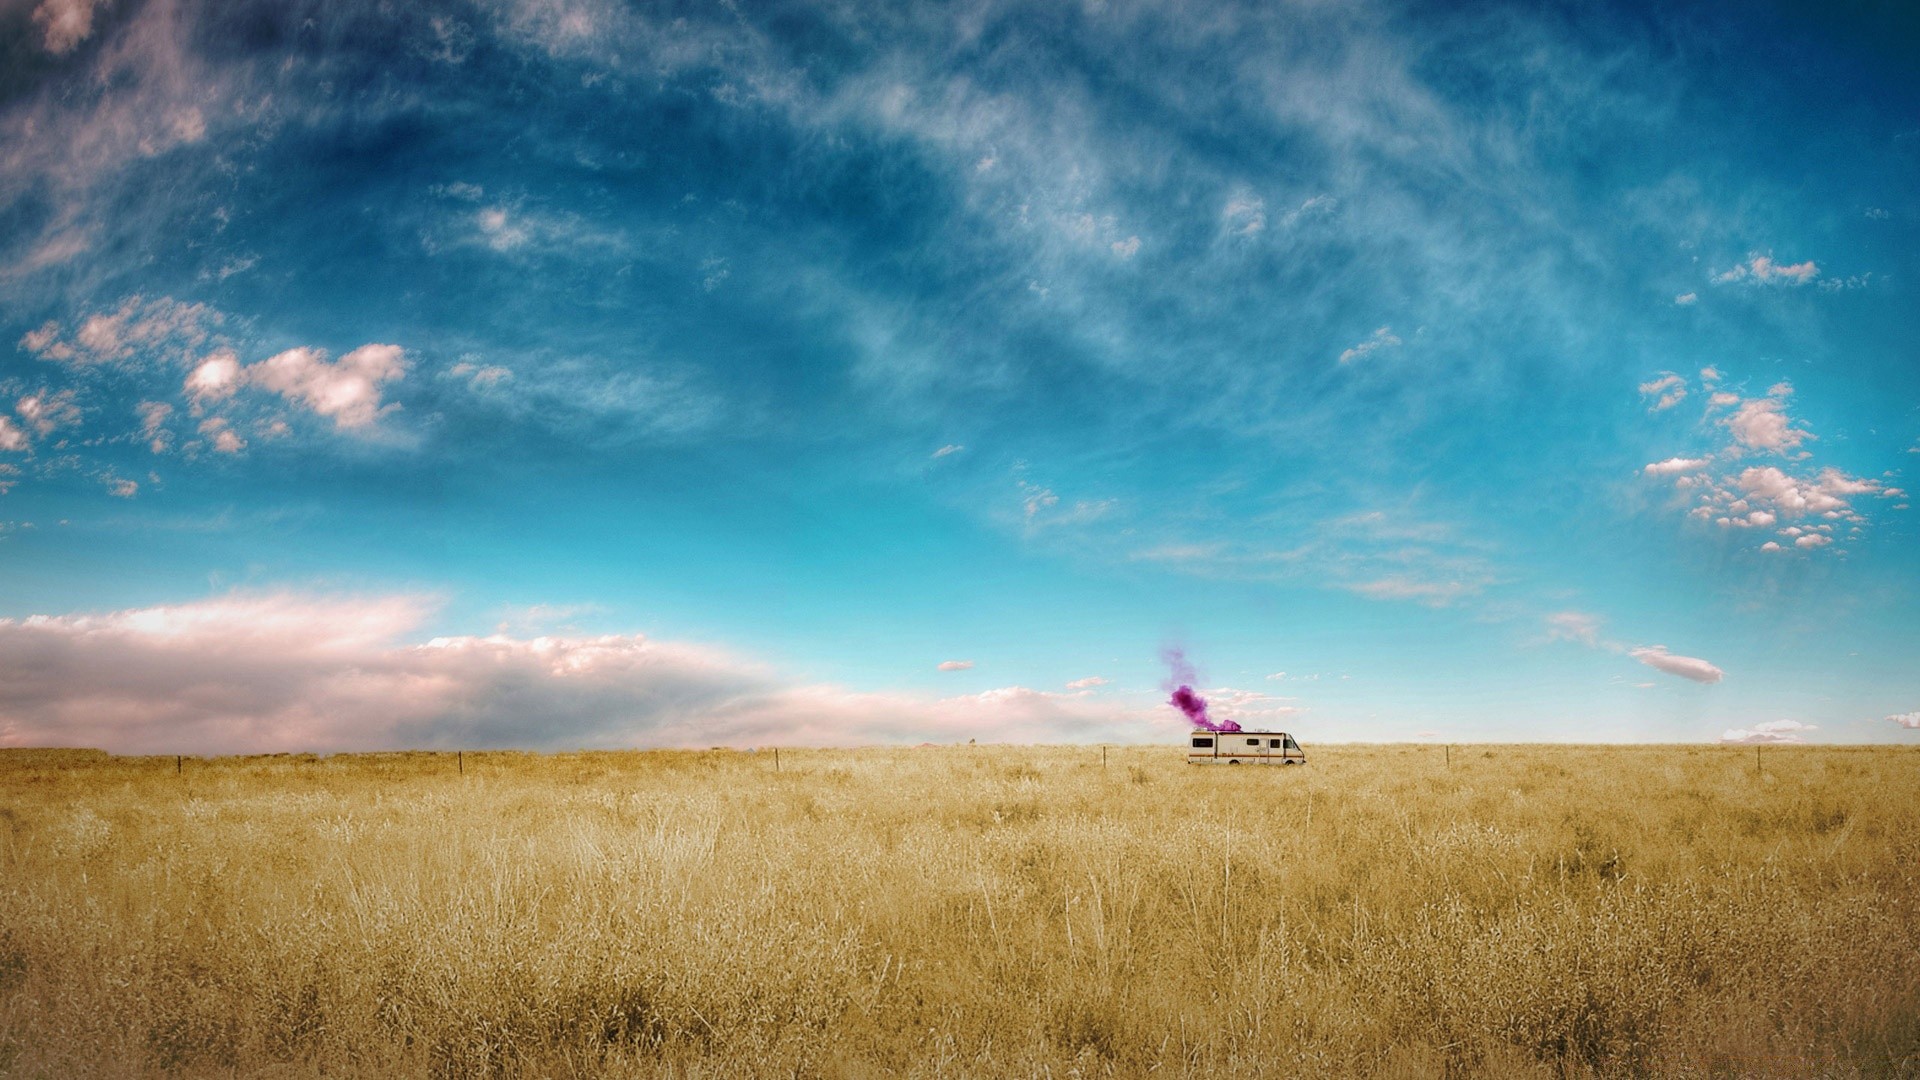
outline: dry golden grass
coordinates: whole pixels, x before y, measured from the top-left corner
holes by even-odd
[[[769,753],[485,754],[395,755],[187,760],[0,752],[0,1075],[872,1076],[1393,1075],[1894,1076],[1920,1073],[1920,752],[1904,749],[1767,749],[1672,748],[1454,747],[1449,769],[1438,747],[1316,747],[1307,769],[1193,768],[1168,748],[1096,748],[939,748],[781,753],[779,774]]]

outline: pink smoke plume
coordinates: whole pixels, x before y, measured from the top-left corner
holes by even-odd
[[[1214,721],[1208,714],[1207,701],[1195,692],[1191,684],[1198,681],[1196,672],[1180,648],[1170,646],[1163,649],[1163,659],[1169,664],[1170,674],[1166,686],[1176,686],[1168,702],[1177,708],[1196,726],[1215,732],[1236,732],[1242,729],[1232,720]]]

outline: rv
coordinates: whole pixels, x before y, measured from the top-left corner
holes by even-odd
[[[1189,764],[1239,764],[1304,765],[1306,760],[1304,752],[1292,736],[1284,732],[1248,731],[1217,731],[1195,728],[1190,735],[1188,758]]]

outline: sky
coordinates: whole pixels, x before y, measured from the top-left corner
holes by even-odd
[[[1896,4],[1201,2],[726,3],[0,0],[0,746],[88,746],[129,753],[979,742],[1180,742],[1167,652],[1181,652],[1217,716],[1318,741],[1913,742],[1920,737],[1920,531],[1907,494],[1920,463],[1920,21]]]

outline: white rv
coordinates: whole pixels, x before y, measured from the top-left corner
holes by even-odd
[[[1188,758],[1189,764],[1239,764],[1304,765],[1306,760],[1304,752],[1291,735],[1283,732],[1249,731],[1216,731],[1196,728],[1190,735]]]

